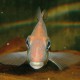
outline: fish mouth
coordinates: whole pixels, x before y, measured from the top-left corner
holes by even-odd
[[[39,69],[43,67],[44,63],[42,62],[30,62],[30,66],[35,69]]]

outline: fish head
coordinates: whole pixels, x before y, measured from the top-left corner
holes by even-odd
[[[42,37],[38,36],[29,36],[26,41],[26,42],[28,49],[28,55],[27,56],[28,62],[32,68],[37,69],[41,68],[42,67],[47,63],[48,59],[48,50],[50,47],[50,42],[49,38],[47,38],[40,36]]]

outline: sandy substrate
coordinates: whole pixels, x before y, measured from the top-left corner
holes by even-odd
[[[48,63],[48,64],[41,69],[39,70],[35,70],[30,67],[30,66],[25,64],[19,67],[11,66],[7,66],[1,65],[0,68],[0,80],[80,80],[80,64],[75,65],[65,69],[66,70],[60,71],[58,70],[56,66],[49,62]]]

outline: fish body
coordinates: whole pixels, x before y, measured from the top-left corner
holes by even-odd
[[[32,67],[36,69],[41,68],[46,62],[47,64],[48,59],[48,55],[47,48],[46,48],[49,41],[50,41],[48,36],[47,33],[46,27],[44,21],[43,20],[43,16],[44,12],[41,13],[41,11],[39,8],[38,13],[38,22],[30,36],[29,35],[26,41],[28,46],[29,46],[28,51],[28,60],[31,66]]]

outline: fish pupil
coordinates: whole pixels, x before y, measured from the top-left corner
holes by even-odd
[[[26,44],[29,49],[29,40],[27,38],[26,43]]]
[[[50,40],[49,42],[48,40],[47,46],[47,50],[50,48],[51,44]]]

